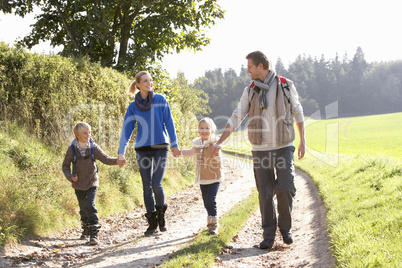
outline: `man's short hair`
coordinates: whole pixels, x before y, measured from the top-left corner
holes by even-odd
[[[256,51],[249,53],[246,57],[247,60],[251,59],[256,66],[257,66],[261,63],[262,64],[264,69],[267,70],[269,70],[269,63],[268,59],[264,53],[260,51]]]

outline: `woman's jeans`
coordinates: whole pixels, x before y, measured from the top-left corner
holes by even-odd
[[[220,186],[220,182],[204,185],[200,185],[200,187],[202,194],[204,205],[207,211],[209,217],[210,216],[217,216],[217,206],[216,199],[218,191]]]
[[[165,203],[165,198],[164,191],[162,186],[162,182],[164,175],[167,163],[168,155],[168,150],[150,150],[148,151],[136,151],[137,162],[142,180],[143,185],[143,189],[144,203],[146,208],[146,212],[149,213],[153,212],[155,210],[155,206],[162,207]]]
[[[75,190],[75,193],[77,197],[80,209],[81,222],[85,225],[94,225],[98,224],[99,220],[98,221],[97,210],[95,204],[96,199],[97,187],[93,187],[85,191],[81,190]]]

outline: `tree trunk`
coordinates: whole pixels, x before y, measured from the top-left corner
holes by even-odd
[[[132,14],[129,14],[130,10],[128,10],[126,14],[123,15],[120,42],[119,52],[118,56],[118,60],[116,68],[119,69],[123,68],[127,53],[128,45],[129,40],[131,35],[130,35],[134,18],[138,15],[141,8],[142,7],[136,7],[136,8]],[[123,11],[124,13],[124,8]]]

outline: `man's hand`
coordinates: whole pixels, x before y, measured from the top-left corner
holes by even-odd
[[[77,175],[75,174],[73,178],[72,177],[72,182],[76,182],[78,179]]]
[[[306,142],[305,133],[304,122],[298,122],[300,123],[296,123],[297,128],[299,133],[300,139],[300,141],[298,149],[298,158],[299,160],[303,158],[305,154],[306,148]]]
[[[215,155],[219,155],[219,150],[220,150],[222,146],[221,143],[217,142],[212,146],[212,154]]]
[[[299,160],[303,158],[305,154],[306,148],[305,143],[300,143],[298,149],[298,158]]]

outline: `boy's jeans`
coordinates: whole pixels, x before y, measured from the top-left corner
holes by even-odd
[[[146,208],[146,212],[149,213],[153,212],[155,210],[155,206],[162,207],[165,203],[165,198],[164,191],[162,186],[162,182],[164,175],[167,163],[168,155],[168,150],[162,150],[136,151],[137,162],[142,180],[143,186],[144,203]]]
[[[204,205],[207,211],[209,217],[210,216],[217,216],[217,206],[216,199],[220,184],[220,181],[215,183],[204,185],[200,185],[200,187],[202,194]]]
[[[93,225],[98,224],[99,220],[98,221],[97,210],[95,204],[96,199],[97,187],[93,187],[85,191],[81,190],[75,190],[75,193],[77,197],[80,209],[81,220],[83,224]]]

